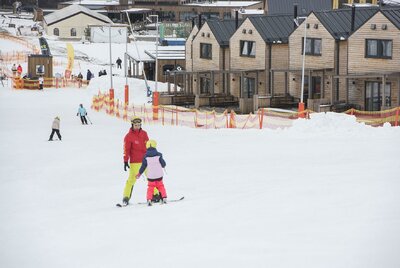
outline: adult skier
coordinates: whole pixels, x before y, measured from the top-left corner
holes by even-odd
[[[81,103],[77,113],[77,116],[80,115],[81,121],[83,125],[86,124],[86,125],[88,124],[87,121],[86,117],[87,113],[86,109],[84,108],[82,104]]]
[[[139,172],[142,162],[144,156],[146,152],[146,143],[149,139],[146,131],[141,128],[142,120],[138,117],[134,117],[131,121],[131,127],[129,131],[126,135],[124,139],[124,170],[130,169],[128,178],[126,182],[123,194],[123,202],[122,200],[124,206],[128,205],[132,194],[132,190],[135,184],[136,180],[136,176]]]
[[[51,134],[49,138],[49,141],[53,141],[53,137],[55,133],[56,133],[60,141],[61,141],[60,126],[60,119],[57,115],[53,121],[52,126],[52,130]]]
[[[146,174],[148,182],[147,197],[147,202],[148,206],[152,206],[152,201],[155,187],[160,192],[161,196],[161,202],[165,204],[167,201],[167,196],[164,184],[163,183],[163,176],[164,174],[163,169],[166,165],[165,161],[162,154],[158,152],[156,148],[157,144],[155,140],[149,140],[146,144],[147,151],[143,159],[142,164],[139,170],[139,172],[136,176],[137,179],[139,179],[141,175],[147,168]]]

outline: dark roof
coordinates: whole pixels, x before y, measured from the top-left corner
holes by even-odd
[[[389,9],[384,8],[381,10],[384,15],[399,29],[400,29],[400,8],[397,8]]]
[[[347,8],[343,9],[329,11],[313,12],[316,16],[335,39],[347,39],[351,34],[356,31],[374,15],[379,12],[379,8],[356,8],[355,13],[354,27],[354,31],[352,32],[351,27],[352,13],[352,9]]]
[[[297,3],[298,7],[298,16],[304,16],[308,14],[313,11],[332,10],[332,0],[267,0],[268,15],[285,14],[294,14],[294,4]]]
[[[206,22],[209,26],[220,46],[229,46],[229,40],[236,30],[236,24],[234,19],[231,19],[227,20],[209,20]],[[239,20],[238,23],[238,27],[242,24],[243,20]]]
[[[270,43],[280,41],[283,43],[288,43],[289,35],[293,32],[294,28],[294,23],[293,16],[289,15],[281,15],[277,16],[277,15],[273,16],[269,15],[270,16],[257,16],[248,18],[262,37],[266,43]]]

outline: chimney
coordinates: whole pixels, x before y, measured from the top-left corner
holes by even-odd
[[[239,25],[238,20],[238,15],[239,11],[237,10],[235,10],[235,29],[238,29],[238,23]]]
[[[297,20],[298,14],[298,4],[294,4],[294,20]],[[294,28],[297,28],[297,24],[295,22],[294,24]]]
[[[356,8],[354,4],[352,5],[351,16],[351,33],[354,32],[355,24],[355,16]]]
[[[201,13],[199,13],[198,18],[198,27],[200,30],[202,23],[202,17]]]

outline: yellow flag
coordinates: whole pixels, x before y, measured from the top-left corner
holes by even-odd
[[[66,77],[69,78],[73,68],[74,62],[74,50],[72,44],[68,43],[67,42],[66,48],[67,46],[67,57],[68,61],[65,74]]]

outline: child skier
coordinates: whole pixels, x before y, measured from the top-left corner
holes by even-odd
[[[84,124],[88,125],[86,117],[87,116],[87,112],[85,108],[84,108],[82,104],[80,104],[77,114],[77,116],[80,115],[81,121],[83,126]]]
[[[139,170],[139,173],[135,176],[138,180],[146,169],[146,174],[148,181],[147,198],[147,202],[148,206],[152,206],[152,201],[154,190],[156,187],[161,194],[161,201],[163,204],[167,203],[167,196],[165,188],[163,182],[163,168],[167,165],[162,155],[156,148],[157,144],[155,140],[149,140],[146,144],[147,151],[143,159],[142,164]]]

